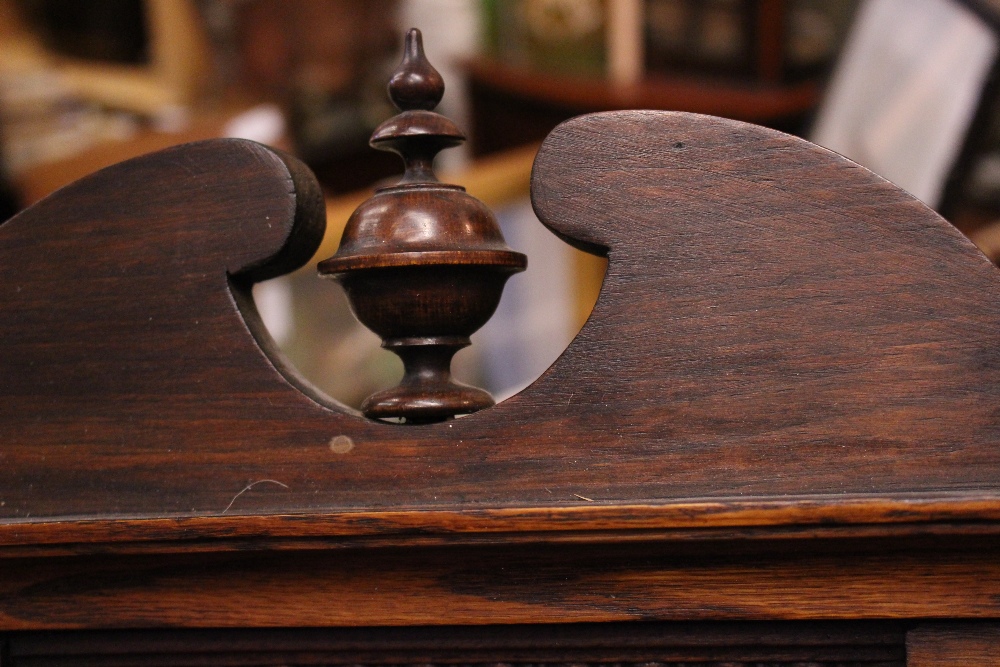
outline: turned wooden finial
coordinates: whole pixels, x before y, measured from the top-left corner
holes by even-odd
[[[466,138],[452,121],[432,111],[443,96],[444,82],[424,56],[420,32],[413,28],[407,33],[403,60],[389,82],[389,95],[402,112],[377,128],[369,141],[374,148],[396,152],[404,159],[405,173],[396,185],[380,188],[353,213],[347,224],[337,254],[319,264],[319,274],[337,279],[344,287],[357,318],[383,339],[383,346],[397,354],[404,362],[404,377],[397,387],[369,396],[361,406],[365,415],[374,418],[402,418],[411,423],[427,423],[473,412],[494,404],[488,392],[454,382],[449,374],[452,356],[470,343],[469,336],[487,322],[495,310],[508,277],[526,268],[526,256],[508,249],[493,214],[483,203],[467,194],[461,186],[439,183],[432,169],[433,157],[442,149],[460,144]]]

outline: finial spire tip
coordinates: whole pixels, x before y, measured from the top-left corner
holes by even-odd
[[[403,58],[389,82],[388,87],[389,95],[395,105],[402,111],[415,110],[433,110],[444,95],[444,79],[429,62],[424,54],[421,31],[412,27],[406,34]]]

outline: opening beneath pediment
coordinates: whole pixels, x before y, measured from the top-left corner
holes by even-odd
[[[527,387],[549,368],[570,344],[592,312],[604,279],[607,260],[575,249],[551,233],[536,218],[526,197],[494,210],[509,247],[528,256],[528,270],[510,277],[494,315],[472,338],[472,345],[456,353],[451,368],[456,381],[487,390],[498,403]],[[396,355],[382,348],[380,338],[362,325],[352,314],[343,288],[334,281],[320,279],[312,266],[298,272],[253,286],[254,301],[268,331],[292,368],[322,393],[351,408],[358,409],[364,399],[374,393],[395,386],[403,376],[403,364]]]

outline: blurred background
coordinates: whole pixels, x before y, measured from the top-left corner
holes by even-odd
[[[539,143],[557,123],[581,113],[628,108],[694,111],[757,123],[799,135],[844,154],[906,189],[948,218],[994,260],[1000,256],[1000,150],[998,41],[1000,0],[0,0],[0,220],[67,183],[117,161],[179,143],[213,137],[246,137],[293,152],[315,171],[327,195],[328,232],[323,246],[305,270],[255,286],[254,299],[275,340],[302,374],[329,396],[354,407],[369,393],[396,384],[403,370],[394,355],[379,349],[379,339],[355,323],[339,285],[316,278],[315,262],[334,254],[345,221],[376,183],[402,172],[398,157],[368,148],[368,135],[394,112],[384,86],[399,60],[405,28],[421,27],[429,59],[445,77],[447,91],[439,109],[468,131],[469,144],[443,153],[436,162],[441,179],[462,184],[496,210],[509,245],[529,255],[529,270],[511,279],[496,316],[456,358],[456,376],[506,398],[530,383],[558,357],[583,325],[599,293],[606,261],[571,249],[536,222],[527,197],[531,163]]]

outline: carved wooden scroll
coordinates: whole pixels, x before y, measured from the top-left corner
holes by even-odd
[[[742,123],[682,113],[633,111],[583,116],[559,126],[545,141],[535,163],[531,196],[541,220],[569,242],[609,258],[606,281],[590,320],[558,361],[520,395],[460,419],[404,426],[368,419],[320,394],[286,365],[253,309],[251,284],[305,264],[320,242],[324,207],[316,181],[298,161],[251,142],[219,140],[187,145],[120,164],[75,183],[0,226],[0,663],[146,662],[258,661],[252,654],[270,652],[265,662],[435,663],[525,661],[607,664],[663,662],[902,664],[908,631],[910,658],[932,660],[937,636],[974,651],[995,626],[914,625],[917,619],[1000,619],[1000,274],[965,238],[915,199],[856,164],[800,139]],[[438,643],[431,631],[361,634],[324,632],[333,626],[470,625],[506,625],[496,635],[442,631],[460,644]],[[638,620],[686,622],[596,629],[580,623]],[[347,244],[340,256],[370,269],[371,255]],[[518,652],[481,652],[500,636]],[[527,624],[575,624],[536,634]],[[411,173],[427,180],[425,153]],[[236,629],[277,628],[250,636]]]
[[[542,532],[589,529],[597,519],[617,530],[712,525],[936,520],[977,521],[1000,519],[1000,347],[1000,273],[951,226],[905,192],[836,154],[778,132],[727,120],[670,112],[616,112],[581,117],[561,125],[543,144],[533,172],[533,198],[540,218],[569,242],[609,256],[608,276],[593,315],[562,357],[533,385],[501,405],[446,423],[401,427],[369,420],[314,392],[285,365],[253,312],[248,284],[304,263],[318,243],[323,213],[316,183],[294,159],[245,141],[212,141],[184,146],[117,165],[67,187],[0,227],[0,542],[20,544],[45,521],[89,520],[77,525],[114,541],[109,518],[190,520],[191,534],[236,535],[249,529],[230,515],[275,516],[253,530],[280,533],[288,515],[321,516],[324,535],[403,534],[414,529],[460,535],[528,527]]]

